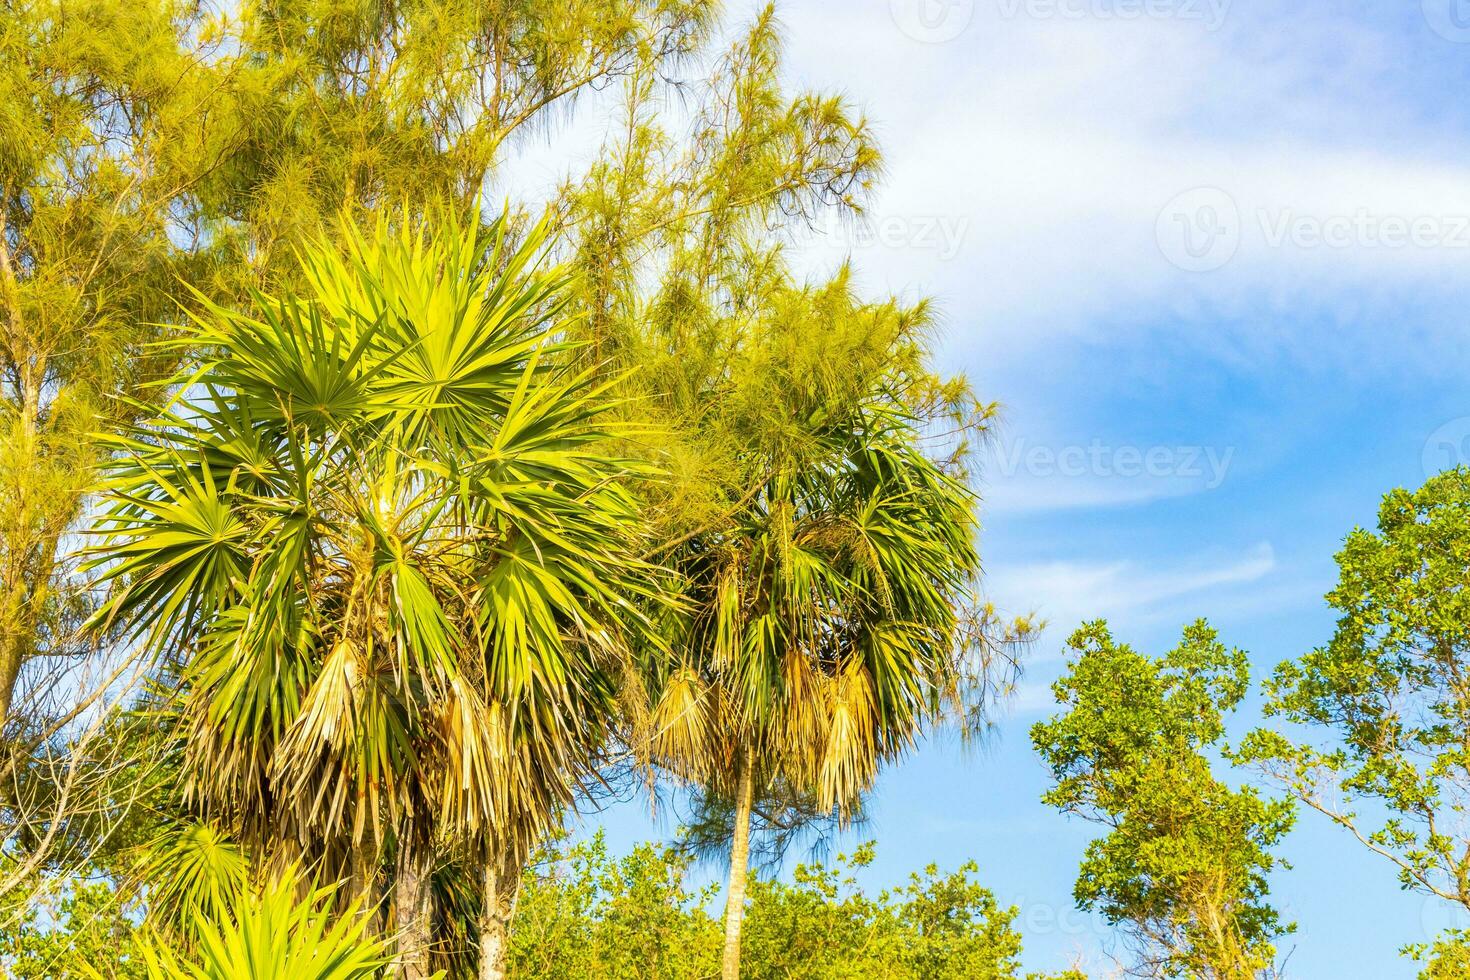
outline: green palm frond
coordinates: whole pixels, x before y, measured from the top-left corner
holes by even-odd
[[[177,949],[162,936],[140,946],[150,980],[256,980],[267,977],[297,980],[372,980],[390,963],[388,942],[369,933],[370,919],[354,901],[339,913],[332,908],[333,889],[314,889],[304,898],[299,897],[294,874],[287,873],[266,889],[243,892],[214,915],[197,912],[191,927],[196,939],[188,949]]]
[[[180,390],[167,411],[113,442],[92,562],[113,587],[100,621],[123,623],[155,653],[178,660],[176,697],[185,732],[183,777],[190,804],[234,833],[266,864],[303,856],[338,878],[412,847],[473,854],[491,837],[520,847],[570,804],[609,734],[635,650],[657,649],[656,612],[671,601],[663,570],[645,561],[644,519],[630,486],[657,476],[650,466],[609,452],[621,430],[607,382],[580,366],[564,341],[566,274],[545,262],[546,224],[516,237],[503,218],[488,226],[445,213],[428,222],[383,220],[373,229],[345,228],[342,248],[318,244],[302,250],[305,291],[257,297],[247,313],[206,304],[181,342],[202,353],[174,379]]]
[[[775,337],[744,370],[775,379],[756,386],[760,396],[780,407],[746,406],[769,431],[751,425],[745,452],[755,490],[728,519],[693,537],[667,556],[689,584],[677,666],[654,678],[652,752],[655,760],[683,775],[695,774],[716,793],[733,794],[742,752],[749,750],[763,778],[782,779],[811,793],[821,808],[845,811],[871,786],[881,764],[905,752],[954,697],[967,644],[960,613],[973,604],[978,569],[974,494],[925,449],[919,421],[904,408],[897,356],[874,358],[845,375],[833,374],[830,361]],[[805,305],[823,301],[823,315],[854,316],[853,310],[801,291],[775,304],[772,321],[781,329],[812,318]],[[698,739],[672,725],[687,710],[693,670],[709,703],[729,706],[700,720],[708,734]],[[828,341],[802,334],[820,347]]]
[[[169,824],[145,848],[146,858],[136,877],[147,895],[151,919],[155,924],[166,923],[172,932],[190,936],[198,922],[225,918],[248,890],[249,862],[239,845],[215,825],[207,822]]]

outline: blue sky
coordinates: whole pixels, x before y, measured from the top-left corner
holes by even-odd
[[[1065,636],[1082,618],[1107,617],[1120,637],[1150,652],[1166,649],[1184,622],[1205,615],[1264,672],[1328,638],[1333,620],[1320,597],[1334,582],[1333,552],[1350,527],[1372,522],[1380,494],[1461,458],[1470,441],[1466,313],[1470,274],[1470,3],[1236,0],[855,0],[842,4],[789,1],[778,7],[788,35],[791,85],[844,92],[871,116],[887,154],[887,175],[864,234],[834,227],[802,257],[817,271],[850,254],[870,291],[935,296],[945,316],[940,359],[1006,407],[985,471],[984,552],[991,595],[1010,610],[1038,609],[1052,624],[993,743],[980,752],[934,743],[882,777],[864,836],[881,840],[872,882],[895,881],[917,866],[978,860],[986,884],[1020,907],[1028,968],[1057,970],[1078,956],[1106,976],[1107,930],[1072,911],[1071,883],[1090,829],[1041,807],[1044,773],[1030,750],[1026,729],[1049,711]],[[1274,897],[1299,925],[1289,975],[1307,978],[1408,978],[1417,970],[1396,951],[1456,922],[1447,909],[1400,891],[1389,866],[1322,822],[1304,816],[1286,851],[1296,867],[1274,880]],[[618,846],[667,832],[633,803],[598,818]]]

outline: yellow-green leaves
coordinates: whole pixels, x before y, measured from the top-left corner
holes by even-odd
[[[784,332],[802,323],[815,332],[820,310],[830,335],[865,335],[879,314],[835,286],[829,291],[792,288],[770,312],[771,323],[740,337],[721,377],[708,380],[707,402],[695,425],[707,425],[735,459],[731,508],[660,556],[680,572],[689,609],[673,645],[678,657],[653,695],[664,722],[653,741],[654,758],[680,774],[699,773],[701,782],[725,793],[736,783],[733,767],[749,748],[763,780],[783,778],[811,793],[824,810],[846,812],[871,785],[882,762],[896,758],[955,701],[972,648],[961,614],[976,599],[975,496],[928,451],[920,420],[909,413],[902,396],[910,337],[881,329],[861,357],[837,367],[791,345]],[[692,673],[702,691],[699,733],[671,737],[669,725],[692,711]]]
[[[167,825],[147,846],[145,860],[138,874],[139,881],[146,893],[153,920],[158,925],[166,925],[179,935],[190,936],[200,923],[224,919],[248,890],[249,868],[247,857],[237,843],[212,823],[186,822]]]
[[[258,980],[269,977],[296,980],[372,980],[390,963],[389,942],[370,933],[372,918],[355,901],[336,911],[332,903],[334,889],[313,888],[302,898],[297,880],[301,869],[292,866],[262,890],[242,890],[216,915],[197,913],[191,923],[195,943],[181,950],[160,937],[139,944],[150,980]]]

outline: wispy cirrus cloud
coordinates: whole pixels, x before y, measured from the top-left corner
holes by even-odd
[[[1203,608],[1205,600],[1239,587],[1256,586],[1278,569],[1276,553],[1270,542],[1261,542],[1239,553],[1198,553],[1173,562],[1145,562],[1133,559],[1101,561],[1062,560],[1000,566],[990,569],[989,590],[1005,608],[1033,608],[1049,623],[1049,636],[1038,653],[1040,658],[1055,657],[1068,631],[1085,620],[1105,618],[1125,626],[1178,613],[1185,599]]]
[[[1034,608],[1047,622],[1046,634],[1028,660],[1028,672],[1005,705],[1011,720],[1022,720],[1053,711],[1056,705],[1051,686],[1066,656],[1065,639],[1075,627],[1088,620],[1105,618],[1121,640],[1132,642],[1134,630],[1166,618],[1170,629],[1199,617],[1204,611],[1219,612],[1221,597],[1245,590],[1251,592],[1279,569],[1274,549],[1268,542],[1262,542],[1235,556],[1197,555],[1168,566],[1128,560],[1096,562],[1066,560],[1000,568],[991,573],[991,591],[1010,607]]]
[[[1448,63],[1466,50],[1436,35],[1417,11],[1388,31],[1318,6],[1278,3],[1231,4],[1214,16],[1113,16],[1110,3],[1029,4],[977,0],[933,5],[964,16],[963,27],[924,44],[882,16],[828,19],[820,6],[787,7],[800,81],[844,78],[875,119],[892,174],[875,204],[873,220],[879,227],[914,229],[910,235],[833,235],[809,255],[818,267],[850,253],[875,287],[937,293],[952,312],[949,335],[957,351],[1014,359],[1045,351],[1060,338],[1157,329],[1161,321],[1229,352],[1247,343],[1263,354],[1360,364],[1387,330],[1422,329],[1385,316],[1406,298],[1437,292],[1446,300],[1435,328],[1447,341],[1463,335],[1453,301],[1468,292],[1462,271],[1470,256],[1470,167],[1464,130],[1423,112],[1392,67],[1431,51]],[[1323,314],[1312,338],[1262,329],[1272,315],[1307,310]],[[862,49],[864,71],[856,76],[835,60]],[[1402,344],[1391,357],[1422,360],[1422,347]],[[948,236],[919,233],[942,222]]]

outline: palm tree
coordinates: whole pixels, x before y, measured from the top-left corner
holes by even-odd
[[[371,235],[346,227],[341,249],[315,244],[302,252],[303,294],[256,295],[252,314],[210,306],[178,343],[197,353],[168,412],[115,440],[96,557],[115,589],[102,614],[144,641],[177,680],[186,800],[205,817],[223,822],[262,866],[305,862],[349,883],[347,898],[369,900],[387,878],[400,975],[420,978],[430,971],[435,869],[445,864],[482,869],[487,910],[506,908],[506,881],[519,881],[519,858],[570,800],[607,732],[632,644],[649,623],[641,606],[659,595],[656,569],[638,559],[642,523],[626,484],[645,470],[605,454],[608,400],[560,339],[565,278],[542,264],[544,226],[513,247],[503,218],[487,229],[442,215],[431,225],[380,223]],[[483,975],[501,971],[504,918],[486,915]]]
[[[753,803],[773,783],[816,796],[818,812],[848,813],[885,762],[903,754],[929,721],[954,704],[976,706],[967,682],[987,679],[980,660],[973,584],[979,569],[974,496],[947,460],[927,450],[920,399],[937,388],[923,371],[916,338],[924,325],[921,311],[854,303],[842,278],[822,289],[783,288],[725,377],[739,379],[718,395],[729,406],[723,439],[735,441],[747,488],[723,521],[690,535],[666,556],[686,582],[687,606],[667,667],[655,679],[650,741],[654,761],[735,804],[725,922],[724,978],[737,978]]]

